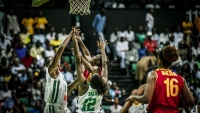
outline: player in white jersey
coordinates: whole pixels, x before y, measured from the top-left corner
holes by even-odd
[[[76,62],[77,75],[79,83],[78,94],[78,108],[77,112],[80,113],[97,113],[101,112],[101,103],[103,96],[103,94],[105,94],[109,87],[108,88],[107,79],[108,81],[107,72],[107,66],[106,61],[107,63],[107,58],[105,52],[105,47],[107,44],[107,42],[102,40],[101,38],[99,43],[98,41],[98,46],[101,50],[102,62],[102,71],[101,75],[98,75],[98,73],[91,73],[91,75],[90,82],[87,82],[85,77],[83,74],[82,62],[84,64],[86,68],[90,70],[90,72],[94,72],[91,70],[94,70],[92,66],[86,61],[80,56],[78,44],[77,37],[74,33],[72,37],[72,38],[74,42],[74,51]],[[74,29],[74,32],[75,32],[76,29]]]
[[[144,105],[143,104],[136,101],[134,101],[128,110],[128,113],[144,113],[145,109],[144,110]],[[135,89],[132,91],[132,95],[136,95],[137,93],[137,89]]]
[[[67,84],[64,78],[64,75],[59,71],[60,59],[63,52],[66,46],[71,38],[72,34],[72,32],[70,32],[68,36],[62,43],[58,49],[54,56],[50,57],[47,58],[45,63],[47,67],[46,72],[46,82],[45,97],[46,107],[45,105],[44,113],[71,113],[69,109],[67,107],[67,93],[71,92],[77,85],[78,84],[78,80],[76,79],[75,81],[68,85]]]
[[[141,85],[138,89],[132,91],[132,94],[137,95],[142,95],[144,92],[146,85],[147,84],[145,84]],[[124,105],[120,112],[121,113],[126,113],[127,109],[129,111],[131,106],[133,105],[133,102],[129,101],[127,101]],[[146,108],[144,105],[143,107],[143,112],[147,111],[146,110]],[[129,112],[132,113],[140,113],[138,112]],[[137,104],[137,103],[138,102],[134,103]]]

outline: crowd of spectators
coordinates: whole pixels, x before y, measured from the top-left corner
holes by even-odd
[[[188,0],[91,0],[91,8],[94,9],[99,8],[114,9],[125,9],[144,8],[148,8],[165,9],[187,9],[200,8],[200,4],[199,0],[193,0],[192,2]],[[12,0],[0,0],[0,7],[32,7],[32,4],[30,0],[20,0],[16,1]],[[69,8],[69,2],[65,0],[50,0],[48,4],[43,6],[44,7],[49,7],[60,8],[60,7],[64,8]],[[50,4],[53,3],[55,4]]]
[[[60,33],[55,32],[55,28],[48,23],[48,19],[44,16],[42,11],[39,11],[38,16],[32,18],[28,12],[22,20],[19,21],[13,10],[10,10],[11,13],[5,14],[7,21],[7,26],[0,29],[0,73],[0,107],[3,112],[4,113],[8,110],[13,110],[19,113],[36,113],[42,113],[45,105],[44,99],[45,81],[45,71],[46,67],[44,65],[45,57],[52,56],[55,52],[63,40],[67,35],[66,29],[62,27]],[[109,37],[110,42],[108,47],[111,51],[114,60],[119,60],[120,64],[120,68],[126,70],[126,74],[130,76],[137,74],[140,76],[141,72],[136,72],[136,68],[146,66],[148,67],[147,71],[151,68],[156,65],[156,62],[153,63],[152,59],[148,60],[149,64],[148,66],[144,63],[138,66],[138,63],[142,58],[155,55],[163,46],[170,45],[175,47],[179,50],[180,56],[179,60],[173,64],[172,69],[181,75],[186,79],[189,86],[196,93],[198,102],[200,101],[200,47],[199,41],[200,35],[200,20],[198,17],[194,23],[189,21],[188,16],[183,20],[182,25],[177,26],[176,31],[173,31],[168,28],[164,28],[163,32],[157,33],[154,24],[154,17],[150,14],[154,11],[151,9],[147,14],[144,20],[145,25],[138,26],[138,31],[133,31],[131,25],[127,25],[127,29],[123,30],[119,30],[118,28],[113,26],[113,32]],[[111,87],[107,95],[104,96],[103,101],[103,105],[111,105],[110,111],[115,111],[120,110],[121,106],[123,106],[127,96],[126,91],[122,88],[117,86],[117,83],[109,81]],[[71,52],[71,48],[73,47],[73,43],[69,42],[64,52],[61,62],[60,70],[64,75],[67,83],[71,83],[76,76],[76,73],[74,63],[74,58]],[[77,100],[77,90],[75,90],[70,94],[68,96],[68,104],[73,112],[75,108]],[[51,29],[48,32],[47,28]]]

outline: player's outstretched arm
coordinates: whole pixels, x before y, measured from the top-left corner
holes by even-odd
[[[134,95],[129,96],[126,101],[135,101],[135,100],[141,103],[142,103],[146,104],[150,102],[153,96],[155,88],[155,81],[157,77],[158,76],[154,73],[156,72],[151,72],[149,77],[148,75],[147,81],[147,84],[144,91],[144,94],[140,96]]]
[[[122,109],[121,108],[120,113],[126,113],[126,112],[131,106],[133,102],[131,101],[127,101],[124,105]],[[139,87],[137,90],[136,96],[137,95],[139,95],[140,96],[144,94],[144,89],[145,91],[146,84],[144,84],[140,86]]]
[[[49,74],[52,78],[56,79],[58,75],[54,74],[51,74],[52,70],[53,70],[57,69],[60,62],[59,63],[62,54],[66,46],[71,38],[72,32],[69,33],[69,34],[59,47],[54,56],[53,55],[53,59],[50,63],[48,69]]]
[[[97,45],[100,49],[102,57],[102,74],[101,72],[102,75],[101,76],[105,79],[103,80],[107,82],[108,78],[108,72],[107,57],[105,52],[105,48],[108,43],[106,39],[105,41],[101,38],[100,37],[98,42],[97,40]]]
[[[81,56],[80,56],[78,44],[75,33],[75,29],[73,29],[72,39],[74,42],[74,54],[76,62],[77,76],[79,84],[79,89],[81,90],[85,90],[82,92],[87,91],[88,87],[86,79],[83,75],[83,72],[81,62]]]
[[[79,43],[83,52],[83,55],[86,61],[90,61],[91,60],[91,56],[89,51],[83,42],[80,36],[77,36],[77,40]]]

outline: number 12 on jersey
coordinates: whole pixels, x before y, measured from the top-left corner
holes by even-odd
[[[83,106],[82,111],[94,111],[95,109],[95,107],[94,107],[96,103],[96,98],[91,98],[91,97],[87,99],[85,99]]]
[[[178,80],[174,78],[170,79],[168,77],[165,81],[164,79],[164,84],[166,85],[166,89],[167,97],[172,97],[170,96],[174,97],[177,96],[179,92],[179,88],[177,84],[178,82]]]

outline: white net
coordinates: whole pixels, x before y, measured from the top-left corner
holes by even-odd
[[[69,14],[74,14],[78,15],[78,14],[82,15],[86,15],[90,14],[90,4],[91,0],[69,0],[70,6],[70,10]]]

